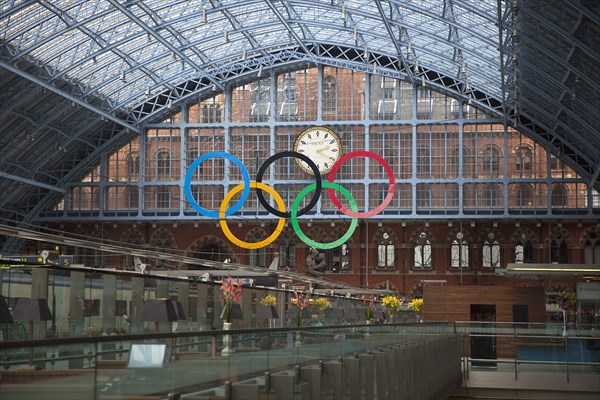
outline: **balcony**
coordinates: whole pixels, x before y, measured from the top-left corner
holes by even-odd
[[[380,324],[338,325],[316,327],[174,332],[164,333],[4,342],[2,348],[0,393],[8,398],[110,399],[135,397],[145,399],[183,398],[258,399],[324,398],[345,399],[426,399],[463,398],[502,393],[503,398],[559,398],[596,399],[600,389],[600,337],[574,331],[563,335],[562,324],[495,324],[466,322],[461,323]],[[231,342],[234,351],[225,356],[220,352],[226,342]],[[497,356],[492,357],[486,349],[496,349]]]

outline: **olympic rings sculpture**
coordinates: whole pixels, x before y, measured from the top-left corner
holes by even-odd
[[[311,159],[300,153],[293,151],[286,151],[278,153],[268,158],[260,167],[257,173],[256,181],[251,182],[247,169],[237,157],[225,152],[216,151],[206,153],[195,160],[187,170],[184,183],[184,191],[187,199],[195,210],[201,215],[211,218],[218,218],[223,233],[233,244],[246,249],[256,249],[264,247],[276,240],[283,230],[286,218],[290,219],[294,230],[299,239],[309,246],[322,250],[336,247],[347,241],[353,235],[358,223],[358,218],[367,218],[376,215],[385,209],[392,200],[395,189],[395,179],[392,168],[380,155],[367,151],[356,151],[346,154],[335,163],[329,173],[328,180],[323,182],[317,166]],[[359,212],[356,201],[350,192],[340,184],[334,183],[335,176],[340,167],[348,160],[360,157],[374,158],[385,170],[389,181],[388,193],[380,205],[369,211]],[[243,181],[228,192],[221,203],[218,212],[203,208],[198,204],[191,191],[191,183],[194,172],[199,165],[210,158],[223,158],[232,162],[240,169]],[[333,203],[343,214],[352,217],[350,226],[344,235],[338,239],[327,243],[317,242],[307,237],[301,229],[298,222],[298,217],[310,211],[317,204],[323,188],[326,188]],[[285,157],[290,158],[297,158],[305,162],[314,172],[315,182],[302,190],[294,200],[291,211],[287,211],[280,195],[276,190],[262,182],[263,177],[269,166],[276,161]],[[257,197],[262,206],[272,214],[279,217],[278,223],[272,234],[264,240],[257,242],[248,242],[241,240],[233,235],[226,222],[226,218],[239,210],[247,199],[251,189],[257,189]],[[342,205],[336,196],[336,191],[341,193],[350,205],[350,209]],[[302,201],[309,193],[315,191],[307,206],[298,210]],[[265,198],[263,192],[269,193],[273,197],[278,209],[273,208]],[[232,198],[241,191],[240,199],[231,207],[227,207]]]

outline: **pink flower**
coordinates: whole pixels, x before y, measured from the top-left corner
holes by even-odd
[[[234,302],[238,303],[242,291],[242,287],[238,284],[234,284],[229,273],[227,278],[223,280],[221,287],[222,292],[224,301],[225,311],[225,318],[226,322],[231,322],[231,309]]]
[[[365,295],[360,296],[362,301],[365,305],[367,304],[367,300],[369,301],[368,305],[365,310],[365,317],[368,321],[369,320],[373,317],[374,303],[374,296],[372,295],[367,299]]]

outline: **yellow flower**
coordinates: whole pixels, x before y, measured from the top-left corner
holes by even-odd
[[[323,297],[318,297],[320,298],[317,298],[312,301],[313,305],[317,308],[317,310],[321,312],[325,310],[326,309],[331,307],[331,304],[327,299]]]
[[[274,295],[268,294],[266,295],[260,299],[260,304],[264,306],[271,306],[276,305],[276,298]]]
[[[421,298],[415,298],[411,300],[412,301],[408,304],[408,308],[414,312],[415,314],[419,315],[422,313],[423,309],[423,299]]]
[[[384,297],[382,301],[382,305],[391,313],[395,313],[400,310],[400,309],[402,305],[401,301],[395,296],[391,295],[387,295],[389,296]]]

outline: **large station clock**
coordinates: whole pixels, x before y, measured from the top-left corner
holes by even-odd
[[[319,170],[320,174],[324,174],[330,171],[336,161],[341,157],[342,153],[341,143],[338,135],[331,129],[319,126],[315,126],[304,130],[298,136],[294,145],[294,150],[309,157],[315,164]],[[313,170],[303,161],[296,159],[298,166],[309,174],[313,174]]]

